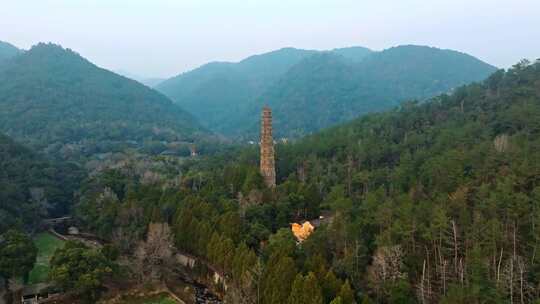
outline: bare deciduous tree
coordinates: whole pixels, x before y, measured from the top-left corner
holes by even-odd
[[[170,263],[173,252],[172,234],[169,225],[166,223],[150,223],[148,229],[146,240],[140,242],[136,249],[134,254],[136,259],[135,263],[139,272],[138,274],[141,281],[158,279],[162,277],[162,269]]]
[[[377,248],[373,257],[373,261],[368,270],[368,277],[373,286],[383,286],[385,282],[395,282],[406,276],[402,271],[404,253],[400,245],[396,245],[394,246],[386,246]]]

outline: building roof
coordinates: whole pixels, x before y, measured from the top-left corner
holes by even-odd
[[[292,232],[299,242],[301,242],[307,239],[313,232],[315,228],[308,220],[301,225],[297,223],[293,223],[291,227]]]

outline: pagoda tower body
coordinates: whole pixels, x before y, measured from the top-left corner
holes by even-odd
[[[275,187],[276,183],[275,162],[274,149],[274,145],[272,131],[272,113],[270,108],[264,106],[261,117],[260,152],[260,172],[263,177],[265,182],[268,187]]]

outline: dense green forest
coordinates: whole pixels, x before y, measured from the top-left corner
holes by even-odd
[[[300,137],[326,127],[350,120],[362,114],[390,109],[405,100],[413,98],[422,99],[447,92],[456,87],[471,82],[485,79],[495,68],[471,56],[454,51],[418,46],[401,46],[378,52],[359,47],[340,49],[325,52],[285,49],[252,57],[237,63],[211,63],[163,82],[157,88],[192,113],[212,130],[223,134],[254,140],[257,136],[259,112],[264,104],[271,106],[275,114],[277,135],[281,137]]]
[[[138,247],[149,226],[159,224],[169,226],[176,249],[203,257],[227,274],[231,287],[226,295],[234,303],[531,303],[540,298],[540,263],[537,254],[540,231],[540,120],[540,61],[533,63],[523,61],[507,71],[497,71],[484,82],[467,85],[424,102],[405,102],[393,111],[369,115],[305,138],[296,143],[277,145],[278,187],[267,190],[258,172],[256,147],[231,151],[199,161],[167,164],[165,159],[154,159],[159,165],[136,171],[130,164],[93,176],[85,182],[76,210],[81,224],[111,241],[126,255]],[[289,223],[318,217],[320,213],[330,214],[328,223],[319,227],[304,243],[296,244]]]
[[[59,289],[91,304],[112,284],[135,282],[143,284],[166,279],[176,267],[175,251],[194,255],[225,275],[228,288],[224,299],[230,303],[296,304],[343,303],[536,303],[540,298],[540,263],[537,255],[540,234],[540,62],[522,61],[507,71],[499,70],[484,81],[452,89],[457,85],[484,78],[493,68],[463,53],[407,45],[375,53],[361,47],[321,52],[286,49],[249,58],[237,64],[215,63],[181,76],[186,94],[200,95],[208,107],[220,94],[206,86],[227,88],[231,102],[242,92],[241,108],[225,107],[229,111],[252,113],[244,129],[257,128],[258,108],[251,98],[263,95],[273,109],[276,136],[301,136],[352,118],[358,114],[394,108],[385,112],[373,113],[294,141],[276,145],[278,187],[267,189],[258,171],[258,146],[211,145],[212,136],[192,117],[159,93],[136,82],[94,66],[74,52],[51,44],[40,44],[25,52],[15,52],[0,65],[0,132],[0,156],[0,277],[26,279],[39,251],[29,237],[43,218],[72,213],[81,231],[93,233],[107,244],[99,249],[77,242],[69,242],[52,256],[49,280]],[[195,141],[217,153],[191,158],[159,153],[182,144],[184,150]],[[322,223],[308,239],[298,243],[291,231],[291,223],[318,220],[323,215]],[[207,111],[207,118],[220,120]],[[401,102],[415,96],[418,100]],[[102,159],[100,153],[113,155]]]
[[[48,160],[27,148],[15,142],[7,136],[0,133],[0,234],[10,229],[17,228],[23,230],[31,231],[37,228],[42,218],[64,215],[69,209],[73,200],[74,192],[79,189],[79,184],[84,175],[83,171],[78,165],[70,163],[55,163]]]
[[[137,82],[99,68],[69,49],[64,49],[58,45],[41,43],[26,52],[15,57],[0,67],[0,130],[21,142],[48,154],[63,158],[74,158],[106,152],[117,151],[128,148],[138,148],[174,142],[191,142],[208,136],[208,132],[190,115],[161,94]]]

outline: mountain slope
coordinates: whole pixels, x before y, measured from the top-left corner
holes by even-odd
[[[497,69],[467,54],[451,50],[446,50],[422,46],[408,45],[391,48],[374,54],[362,62],[359,67],[361,73],[368,76],[363,81],[381,82],[386,90],[390,90],[400,100],[407,99],[413,97],[424,98],[448,91],[453,88],[472,82],[484,80]]]
[[[421,302],[426,298],[416,290],[431,289],[428,303],[506,303],[535,297],[514,292],[499,284],[498,271],[507,279],[523,270],[509,269],[517,260],[532,261],[522,281],[508,282],[512,287],[533,286],[531,292],[538,292],[537,278],[540,274],[534,248],[538,244],[540,209],[540,120],[540,60],[534,64],[520,63],[507,72],[498,71],[484,82],[457,88],[453,94],[440,96],[421,104],[409,102],[394,111],[370,115],[307,137],[295,144],[279,145],[277,149],[277,170],[280,181],[284,186],[298,180],[297,172],[302,172],[301,184],[316,185],[336,214],[332,226],[313,237],[310,248],[321,246],[325,253],[332,251],[326,265],[345,265],[358,256],[358,251],[346,248],[354,243],[366,260],[346,265],[349,280],[368,295],[385,303],[391,303],[394,291]],[[400,279],[395,281],[377,276],[390,258],[401,263],[391,272],[399,273]],[[439,263],[449,266],[447,271],[441,272]],[[430,282],[426,284],[424,277],[430,277]],[[441,261],[430,264],[425,261]]]
[[[286,48],[265,54],[252,56],[237,63],[223,62],[215,62],[204,65],[192,71],[174,77],[159,84],[156,88],[168,96],[200,120],[204,124],[211,129],[226,133],[233,131],[241,124],[248,105],[253,99],[258,97],[265,89],[291,67],[302,59],[315,52],[290,48]]]
[[[146,77],[142,76],[123,70],[114,70],[115,73],[123,76],[137,81],[151,88],[153,88],[165,80],[164,78],[152,77]]]
[[[179,187],[165,189],[157,183],[152,190],[137,183],[138,178],[128,169],[112,178],[107,175],[92,181],[96,186],[78,206],[81,222],[104,238],[123,244],[127,238],[117,239],[115,230],[137,231],[131,244],[137,244],[151,219],[156,214],[170,225],[177,249],[206,259],[234,281],[239,290],[247,303],[257,301],[283,303],[302,294],[304,274],[313,282],[305,295],[320,294],[318,303],[339,302],[345,295],[348,303],[534,303],[539,293],[540,263],[537,253],[540,237],[540,61],[532,65],[522,62],[509,71],[497,71],[485,81],[457,88],[452,92],[421,102],[405,102],[391,111],[370,114],[293,142],[276,145],[278,185],[267,189],[259,174],[259,152],[256,144],[237,151],[228,151],[217,157],[188,164]],[[314,219],[319,225],[299,247],[291,231],[291,224]],[[115,204],[95,204],[95,198],[114,186],[120,194],[131,184],[134,193]],[[261,284],[254,285],[241,279],[255,267],[261,268]],[[137,216],[128,212],[134,208],[145,211]]]
[[[139,146],[145,141],[191,141],[206,133],[194,118],[161,94],[137,82],[97,67],[71,50],[52,44],[39,44],[30,50],[12,60],[0,69],[0,130],[24,142],[52,152],[92,154],[117,148],[129,143]]]
[[[164,82],[156,88],[177,102],[202,121],[209,129],[231,136],[253,139],[257,137],[259,112],[265,104],[273,108],[277,136],[298,137],[370,112],[379,111],[390,108],[407,99],[424,99],[449,90],[463,84],[484,79],[497,69],[471,56],[454,51],[420,46],[407,45],[376,52],[360,47],[341,48],[325,52],[286,49],[251,57],[238,63],[212,63]]]
[[[4,62],[21,53],[22,51],[16,47],[6,42],[0,41],[0,65]]]
[[[46,216],[56,216],[65,214],[71,202],[75,190],[78,186],[78,182],[81,178],[81,169],[71,164],[60,165],[51,163],[29,149],[15,142],[10,138],[0,133],[0,234],[8,229],[16,227],[27,228],[37,227],[40,218]]]
[[[356,94],[357,86],[353,80],[357,77],[355,69],[344,57],[331,53],[322,53],[307,58],[293,67],[264,93],[261,97],[252,104],[251,113],[248,117],[252,126],[250,130],[243,129],[239,131],[247,132],[256,138],[258,130],[258,115],[261,105],[260,100],[272,108],[273,114],[275,136],[298,137],[305,135],[306,130],[316,130],[324,126],[336,124],[341,120],[354,118],[354,113],[362,111],[366,112],[369,109],[353,109]],[[342,116],[348,113],[351,115]]]
[[[297,137],[349,120],[366,113],[388,109],[407,99],[424,99],[450,90],[456,87],[470,82],[482,80],[495,71],[495,68],[471,56],[454,51],[418,46],[401,46],[370,54],[359,62],[352,64],[334,53],[313,56],[304,60],[292,68],[260,98],[271,107],[276,121],[275,128],[277,136]],[[260,110],[261,105],[257,102],[253,104],[252,117]],[[255,128],[248,134],[257,134]],[[252,120],[251,125],[256,127],[256,122]]]
[[[334,49],[330,52],[335,54],[340,55],[354,62],[359,62],[363,61],[366,57],[372,53],[373,53],[373,51],[367,48],[361,47],[348,47],[346,48],[340,48]]]
[[[158,85],[166,79],[163,78],[141,78],[137,79],[134,79],[145,85],[152,88],[156,87]]]

